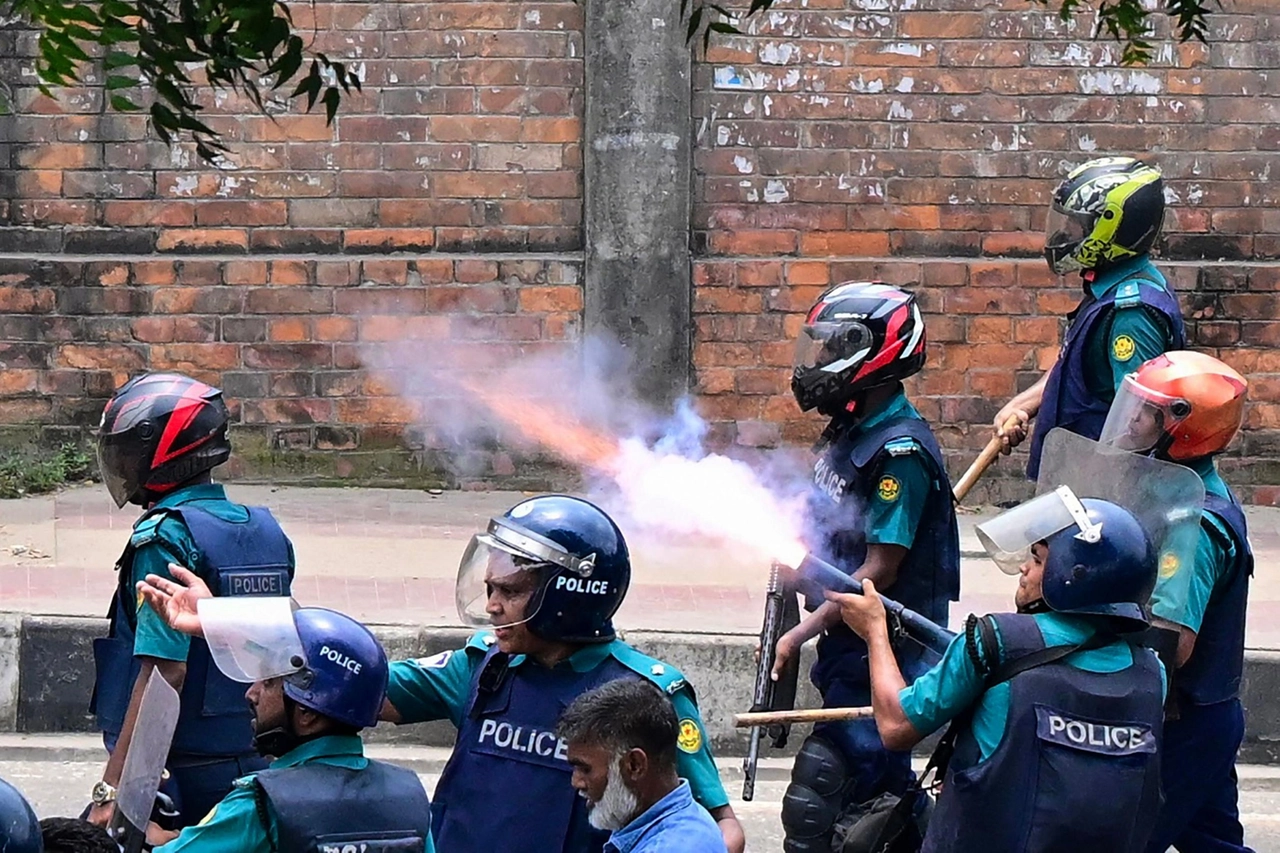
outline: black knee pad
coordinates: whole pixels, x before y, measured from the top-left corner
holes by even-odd
[[[843,755],[828,741],[820,737],[810,736],[805,740],[796,756],[791,773],[792,782],[807,786],[823,797],[842,795],[849,781],[849,770]]]
[[[781,810],[781,820],[787,839],[786,853],[807,853],[811,850],[824,850],[829,848],[830,833],[840,813],[849,780],[847,766],[842,756],[831,744],[823,739],[811,736],[802,744],[792,768],[792,781],[784,795]]]

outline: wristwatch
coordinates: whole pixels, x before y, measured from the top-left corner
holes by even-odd
[[[91,794],[92,803],[95,805],[103,805],[115,801],[117,794],[116,788],[104,781],[98,781],[93,787]]]

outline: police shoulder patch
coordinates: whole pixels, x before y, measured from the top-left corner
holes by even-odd
[[[887,474],[880,477],[878,482],[876,492],[878,498],[883,502],[890,503],[897,501],[900,496],[901,490],[901,485],[898,479],[892,475]]]
[[[1136,344],[1133,338],[1126,334],[1120,334],[1113,339],[1112,346],[1112,353],[1115,359],[1119,361],[1126,362],[1133,358],[1136,351]]]
[[[698,752],[701,748],[703,740],[701,729],[695,720],[691,718],[682,718],[679,723],[679,734],[677,742],[679,749],[686,753],[693,754]]]
[[[1122,308],[1131,307],[1141,303],[1141,289],[1140,284],[1136,281],[1129,281],[1120,285],[1117,290],[1114,302],[1115,305]]]
[[[156,541],[160,536],[159,529],[161,524],[167,517],[166,513],[160,512],[145,517],[138,522],[131,531],[130,543],[135,549]]]
[[[914,438],[908,437],[902,437],[890,441],[885,444],[884,449],[890,456],[895,457],[907,456],[920,450],[920,445]]]
[[[453,654],[453,650],[446,650],[435,655],[416,659],[415,663],[420,667],[428,669],[440,669],[446,666]]]
[[[1167,550],[1162,556],[1159,566],[1159,577],[1162,579],[1167,579],[1175,575],[1180,567],[1180,560],[1176,553]]]

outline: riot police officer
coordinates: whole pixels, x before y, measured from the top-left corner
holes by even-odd
[[[0,849],[10,853],[42,853],[43,849],[41,826],[31,806],[25,798],[16,788],[6,781],[0,779]]]
[[[457,743],[433,795],[433,833],[439,848],[454,853],[599,853],[609,835],[588,823],[588,803],[573,790],[566,743],[555,734],[559,715],[577,696],[614,679],[643,677],[669,694],[679,717],[677,771],[689,784],[694,799],[716,819],[731,851],[742,853],[745,841],[715,767],[692,688],[673,666],[646,656],[617,638],[612,620],[627,591],[631,572],[628,548],[621,532],[608,514],[582,499],[551,494],[523,501],[490,522],[485,533],[474,536],[460,563],[457,591],[459,614],[466,623],[490,627],[462,648],[424,659],[392,663],[384,720],[409,723],[446,718],[458,728]]]
[[[1186,339],[1180,307],[1173,289],[1148,256],[1161,230],[1165,206],[1161,171],[1131,157],[1104,157],[1087,162],[1070,172],[1056,189],[1047,221],[1045,255],[1051,269],[1060,275],[1079,272],[1084,288],[1084,299],[1068,317],[1069,325],[1056,364],[1033,385],[1013,398],[995,417],[995,430],[1006,439],[1006,452],[1025,438],[1030,418],[1036,421],[1027,473],[1032,480],[1037,478],[1044,437],[1056,426],[1096,440],[1122,378],[1143,362],[1163,352],[1184,347]],[[1006,433],[1003,425],[1016,416],[1018,424]]]
[[[230,503],[222,487],[211,482],[210,471],[227,460],[232,450],[227,437],[228,412],[218,389],[177,373],[149,373],[121,386],[105,407],[98,433],[98,457],[103,480],[118,508],[132,502],[144,509],[117,564],[118,586],[111,606],[109,636],[94,641],[96,676],[91,706],[110,755],[100,782],[94,786],[89,820],[104,826],[109,820],[143,686],[153,667],[181,693],[182,709],[168,764],[171,777],[164,788],[180,811],[179,826],[196,823],[229,791],[235,778],[266,765],[253,750],[251,719],[241,688],[212,666],[206,644],[171,629],[136,597],[135,583],[148,574],[167,576],[169,562],[194,567],[217,596],[288,595],[294,568],[293,547],[268,509]]]
[[[808,544],[816,554],[860,579],[870,579],[908,607],[943,625],[947,621],[949,602],[958,598],[960,550],[951,488],[940,450],[931,430],[905,396],[901,380],[919,371],[925,362],[925,327],[914,295],[883,283],[847,282],[825,292],[809,312],[798,341],[792,389],[801,410],[815,409],[831,418],[821,442],[810,503]],[[827,850],[840,807],[867,801],[887,791],[902,794],[912,777],[908,752],[887,752],[870,720],[818,724],[797,755],[782,811],[787,853]],[[778,640],[774,669],[776,678],[806,640],[821,633],[811,677],[826,707],[867,705],[871,698],[866,645],[840,621],[839,608],[811,597],[812,614]],[[922,647],[905,641],[897,651],[908,679],[927,668]],[[832,809],[820,791],[836,776],[844,799]]]
[[[163,853],[195,853],[232,850],[248,853],[301,853],[318,850],[413,851],[432,853],[429,801],[417,776],[413,771],[365,758],[359,730],[375,725],[385,696],[389,664],[380,643],[364,625],[338,612],[321,608],[294,609],[290,598],[244,600],[204,598],[184,628],[205,638],[220,672],[236,682],[252,682],[245,696],[254,714],[254,743],[259,754],[275,758],[269,768],[236,780],[232,791],[202,820],[154,849]],[[162,614],[183,588],[154,574],[142,592]],[[193,576],[180,570],[174,572],[205,595],[208,590]],[[182,625],[180,603],[169,618]]]
[[[1243,376],[1216,358],[1191,351],[1174,351],[1148,361],[1125,379],[1108,416],[1100,439],[1105,443],[1177,463],[1193,470],[1203,482],[1206,494],[1192,569],[1183,583],[1175,565],[1163,565],[1152,601],[1157,641],[1173,671],[1171,717],[1165,724],[1161,758],[1165,801],[1148,850],[1246,850],[1239,815],[1235,761],[1244,733],[1244,713],[1240,698],[1248,588],[1254,565],[1244,514],[1238,500],[1216,470],[1215,456],[1227,448],[1241,425],[1247,385]]]
[[[1135,515],[1108,500],[1078,499],[1069,488],[1059,488],[990,521],[983,542],[1006,571],[1018,560],[1017,612],[970,618],[964,634],[953,641],[939,664],[907,685],[890,648],[884,608],[869,582],[864,596],[829,594],[841,606],[844,619],[869,645],[875,722],[887,746],[906,750],[951,720],[947,741],[954,750],[923,844],[923,851],[1081,851],[1127,853],[1143,849],[1159,802],[1158,741],[1162,719],[1163,675],[1157,656],[1131,639],[1148,624],[1143,608],[1156,579],[1156,551]]]

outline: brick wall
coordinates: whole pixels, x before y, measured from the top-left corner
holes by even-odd
[[[1245,435],[1224,467],[1249,496],[1272,504],[1280,498],[1280,467],[1272,460],[1280,438],[1280,294],[1280,196],[1268,179],[1280,165],[1280,90],[1273,71],[1280,62],[1280,14],[1261,0],[1235,0],[1214,14],[1210,46],[1170,43],[1164,19],[1149,68],[1116,69],[1117,47],[1089,40],[1089,16],[1071,25],[1028,5],[993,6],[973,0],[815,0],[782,6],[754,24],[747,36],[723,40],[696,69],[694,121],[698,191],[693,223],[697,245],[694,365],[701,399],[722,443],[761,447],[811,440],[821,428],[820,418],[800,415],[788,390],[791,344],[803,313],[828,283],[876,277],[918,290],[927,316],[930,361],[909,389],[924,415],[933,420],[958,472],[989,438],[988,425],[1000,405],[1054,361],[1064,314],[1078,301],[1078,283],[1052,276],[1039,255],[1049,194],[1069,166],[1106,153],[1147,155],[1165,170],[1170,208],[1160,252],[1182,298],[1193,341],[1250,374],[1252,388]],[[1005,463],[986,482],[985,498],[1016,494],[1018,464]]]
[[[458,349],[509,359],[576,340],[581,326],[582,6],[553,2],[317,3],[292,9],[299,31],[317,30],[309,46],[350,63],[363,82],[364,92],[346,97],[334,125],[281,104],[265,117],[235,95],[218,95],[207,120],[232,148],[221,172],[199,163],[190,144],[167,148],[147,134],[144,117],[104,112],[99,73],[53,101],[31,87],[35,35],[12,26],[0,33],[0,74],[19,82],[16,116],[0,118],[5,169],[0,208],[0,424],[23,425],[13,436],[65,437],[95,423],[103,401],[131,370],[182,369],[221,385],[233,402],[238,454],[230,473],[279,478],[356,478],[377,482],[465,482],[490,475],[516,486],[547,482],[548,465],[493,449],[458,466],[394,399],[389,384],[362,367],[379,345],[398,338],[462,336]]]

